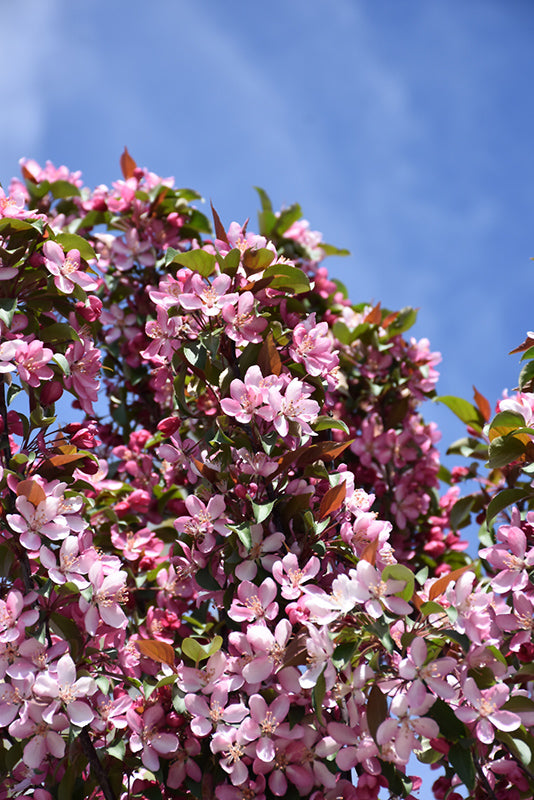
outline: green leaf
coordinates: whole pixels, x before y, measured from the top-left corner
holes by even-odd
[[[350,250],[342,248],[341,249],[329,244],[321,242],[319,245],[320,249],[324,252],[326,256],[346,256],[350,255]]]
[[[346,665],[350,663],[357,647],[356,642],[343,642],[336,646],[332,656],[332,660],[337,670],[342,670]]]
[[[404,307],[399,313],[395,320],[388,326],[388,336],[398,335],[413,327],[417,319],[417,310],[410,307]]]
[[[209,657],[205,650],[197,640],[187,636],[182,642],[181,648],[183,653],[193,661],[198,664],[201,660],[205,660]]]
[[[65,356],[60,353],[55,353],[53,357],[52,356],[52,361],[56,363],[60,368],[65,376],[70,376],[70,366],[68,361]]]
[[[0,219],[0,233],[4,233],[5,235],[9,235],[13,232],[17,232],[38,229],[35,222],[14,218],[4,217],[6,218]]]
[[[234,530],[240,540],[245,547],[247,551],[250,551],[252,544],[252,538],[249,524],[245,522],[238,525],[233,526],[229,526],[233,530]]]
[[[253,502],[252,505],[254,515],[256,523],[260,524],[267,519],[270,515],[276,501],[272,501],[265,504],[257,504]]]
[[[209,592],[218,591],[222,588],[220,586],[207,568],[205,568],[200,570],[195,573],[194,577],[199,586]]]
[[[65,252],[75,249],[78,250],[82,258],[88,261],[96,259],[96,255],[94,250],[86,239],[74,233],[61,233],[56,235],[55,240],[61,245]]]
[[[10,328],[17,306],[17,299],[5,298],[0,298],[0,320],[4,323],[7,328]]]
[[[448,754],[449,761],[460,779],[470,792],[474,789],[475,781],[475,767],[472,756],[471,751],[467,746],[458,743],[452,745]]]
[[[534,701],[526,696],[514,695],[508,699],[502,708],[515,713],[527,712],[531,713],[534,712]]]
[[[465,424],[478,430],[482,430],[485,421],[477,408],[463,398],[452,396],[439,396],[434,398],[434,402],[439,402],[445,405]]]
[[[341,430],[348,435],[350,432],[348,427],[344,421],[328,416],[319,416],[312,426],[316,432],[332,429]]]
[[[525,451],[525,444],[519,439],[512,435],[499,436],[490,443],[488,451],[488,466],[491,468],[501,468],[515,461],[523,455]]]
[[[529,361],[522,369],[519,376],[519,388],[522,392],[526,386],[532,382],[534,378],[534,361]]]
[[[493,497],[488,506],[486,518],[486,526],[490,528],[496,516],[507,507],[522,500],[532,496],[532,490],[524,488],[510,488],[501,490],[497,495]]]
[[[255,272],[259,272],[264,270],[271,265],[276,256],[276,254],[271,250],[267,248],[248,248],[243,255],[243,264],[248,273]]]
[[[420,611],[424,616],[428,616],[433,614],[444,615],[445,611],[442,606],[438,603],[434,601],[428,601],[423,603],[420,607]]]
[[[460,633],[454,630],[449,629],[445,629],[440,631],[449,638],[458,643],[467,654],[470,648],[470,641],[468,636]]]
[[[75,196],[80,197],[81,193],[78,187],[66,180],[58,180],[50,183],[50,191],[55,199],[67,198]]]
[[[273,208],[272,203],[269,197],[265,191],[260,187],[255,186],[254,188],[258,194],[261,202],[261,206],[263,211],[273,212]]]
[[[312,706],[321,725],[323,721],[322,708],[323,710],[323,702],[326,692],[326,684],[323,670],[319,676],[312,691]]]
[[[124,739],[118,739],[117,743],[106,747],[106,753],[111,756],[123,762],[126,751],[126,744]]]
[[[233,278],[239,266],[241,255],[240,251],[237,248],[230,251],[224,258],[221,255],[218,260],[221,272],[229,275]]]
[[[41,330],[40,335],[41,340],[48,343],[55,342],[79,341],[79,335],[69,323],[54,322]]]
[[[495,416],[491,421],[489,427],[489,437],[491,441],[500,436],[501,437],[515,431],[520,428],[524,427],[525,423],[524,417],[520,414],[516,412],[506,410],[498,413]]]
[[[196,249],[183,253],[170,249],[171,253],[166,258],[165,263],[167,267],[170,264],[178,264],[188,268],[204,277],[210,276],[215,271],[216,256],[201,249]]]
[[[302,218],[302,212],[301,207],[297,204],[293,204],[288,208],[281,211],[274,227],[274,234],[283,235],[293,224],[295,222]]]
[[[469,495],[464,497],[459,498],[451,509],[449,520],[450,526],[453,530],[457,530],[470,522],[470,513],[476,499],[475,495]]]
[[[381,767],[381,773],[386,779],[389,791],[391,792],[390,797],[401,798],[407,797],[410,793],[412,789],[412,781],[391,763],[378,759]]]
[[[263,277],[268,278],[273,277],[269,285],[274,288],[283,288],[296,294],[310,292],[310,284],[308,278],[302,269],[286,264],[275,264],[265,269]]]
[[[406,566],[399,564],[393,564],[391,565],[387,565],[382,572],[381,580],[386,581],[391,579],[405,582],[405,587],[398,592],[396,595],[409,602],[413,596],[414,592],[415,577],[412,571]]]
[[[524,765],[527,769],[532,769],[532,765],[534,758],[534,739],[530,734],[520,729],[511,733],[507,733],[500,730],[496,730],[496,736],[499,741],[506,745],[519,762]]]

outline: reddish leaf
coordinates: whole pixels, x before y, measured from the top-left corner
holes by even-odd
[[[485,421],[489,421],[491,417],[491,407],[489,402],[473,385],[474,394],[474,398],[476,405]]]
[[[366,545],[360,557],[361,560],[365,560],[373,566],[375,565],[376,561],[376,557],[378,546],[378,539],[376,539]]]
[[[120,158],[120,164],[121,170],[126,181],[134,176],[134,172],[137,166],[136,163],[129,153],[126,146]]]
[[[206,479],[211,483],[215,483],[218,477],[217,471],[207,466],[197,459],[193,457],[192,461],[199,473]]]
[[[273,336],[270,332],[265,339],[258,355],[258,364],[264,376],[271,374],[280,375],[282,368],[282,364],[278,350],[274,342]]]
[[[303,466],[314,463],[319,460],[333,460],[342,454],[346,448],[350,446],[354,440],[349,440],[340,443],[332,442],[322,442],[304,447],[304,452],[299,456],[298,461],[299,466]]]
[[[16,489],[17,496],[25,496],[28,501],[36,507],[42,502],[46,500],[46,495],[42,487],[35,481],[28,479],[29,480],[24,480],[18,483]]]
[[[370,324],[381,324],[381,306],[380,302],[368,312],[363,321]]]
[[[278,460],[279,467],[272,477],[274,478],[286,469],[293,464],[302,467],[316,462],[320,460],[332,460],[338,457],[346,448],[352,444],[354,440],[352,439],[341,443],[329,442],[321,442],[311,445],[304,445],[293,451],[287,453]]]
[[[68,454],[67,453],[56,455],[50,457],[47,462],[56,467],[62,466],[79,460],[87,458],[87,453],[77,452]]]
[[[319,511],[319,520],[322,520],[341,506],[346,496],[346,482],[342,481],[337,485],[329,488],[321,500]]]
[[[397,319],[400,313],[401,312],[397,311],[391,313],[384,318],[381,323],[382,327],[386,329]]]
[[[534,339],[528,336],[523,343],[519,345],[515,348],[510,351],[510,354],[513,354],[523,352],[529,349],[534,345]]]
[[[388,712],[387,699],[380,689],[375,683],[370,690],[366,708],[366,717],[370,733],[376,741],[377,731],[380,725],[387,717]]]
[[[465,565],[464,567],[454,570],[435,581],[430,588],[428,598],[431,601],[442,595],[449,584],[458,579],[461,575],[467,571],[473,571],[473,565]]]
[[[148,640],[137,640],[136,645],[141,654],[155,661],[166,664],[170,666],[174,666],[175,660],[175,653],[173,648],[170,644],[157,640],[146,639]]]
[[[230,243],[227,237],[227,234],[223,225],[212,203],[210,202],[212,214],[213,215],[216,238],[224,242],[230,247]]]
[[[306,664],[308,655],[306,643],[306,634],[298,634],[297,636],[290,639],[287,647],[285,650],[283,666],[285,667],[292,666],[301,666]]]
[[[425,601],[415,592],[412,597],[411,601],[415,607],[417,611],[419,611]]]

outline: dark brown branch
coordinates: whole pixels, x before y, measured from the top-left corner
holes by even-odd
[[[118,800],[112,789],[107,776],[103,768],[93,744],[86,728],[83,728],[80,734],[80,740],[83,751],[88,760],[92,774],[99,784],[104,794],[106,800]]]

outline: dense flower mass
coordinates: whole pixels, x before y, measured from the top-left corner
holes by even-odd
[[[352,303],[320,262],[337,251],[303,220],[298,205],[276,212],[262,190],[259,234],[233,221],[226,230],[214,211],[214,229],[194,204],[199,196],[137,166],[126,150],[121,159],[122,179],[91,191],[69,169],[22,161],[22,178],[0,193],[0,576],[0,800],[119,800],[163,798],[375,800],[386,787],[394,797],[415,798],[420,781],[412,772],[414,757],[440,771],[433,786],[437,800],[457,800],[460,783],[473,800],[531,798],[534,788],[533,611],[534,520],[532,502],[534,336],[519,348],[526,360],[517,396],[501,399],[493,422],[487,401],[476,391],[474,405],[452,397],[440,398],[468,425],[468,436],[451,449],[476,461],[448,472],[439,462],[437,427],[421,418],[420,403],[435,396],[438,356],[425,340],[405,339],[416,313]],[[480,561],[472,562],[458,533],[473,513],[483,523]],[[478,478],[481,491],[460,498],[459,481]],[[492,472],[483,479],[475,466],[488,459]],[[512,508],[493,535],[492,522]]]

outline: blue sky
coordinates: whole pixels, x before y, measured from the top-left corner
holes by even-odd
[[[353,301],[375,300],[394,310],[408,304],[421,309],[415,333],[442,353],[440,393],[472,397],[472,383],[493,402],[506,386],[515,386],[519,359],[506,355],[534,325],[530,299],[533,263],[534,160],[532,154],[534,5],[528,0],[276,0],[265,3],[225,0],[168,0],[73,3],[68,0],[3,0],[0,39],[4,73],[0,119],[0,180],[7,185],[21,155],[81,169],[87,184],[110,183],[119,176],[118,159],[126,144],[138,163],[196,189],[213,202],[224,222],[256,218],[257,202],[253,185],[264,186],[277,206],[299,201],[313,228],[322,230],[328,242],[350,249],[350,258],[329,260],[331,273],[346,283]],[[425,414],[439,422],[446,443],[464,433],[447,409],[431,406]]]

